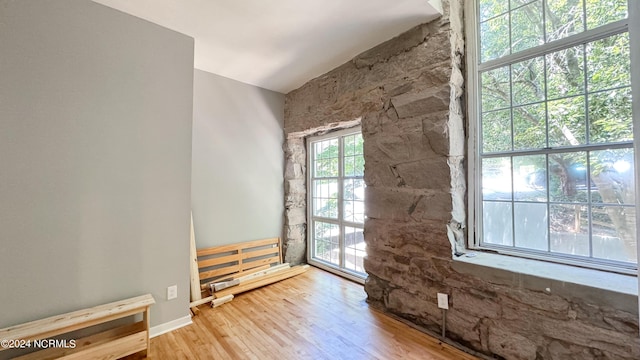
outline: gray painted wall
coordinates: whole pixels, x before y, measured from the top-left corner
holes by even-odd
[[[0,327],[151,292],[157,303],[152,307],[151,326],[189,315],[189,233],[193,68],[193,39],[86,0],[0,0],[0,241]],[[166,286],[178,284],[178,299],[166,302]]]
[[[201,248],[271,237],[281,237],[283,221],[283,171],[284,157],[282,149],[283,139],[284,95],[195,69],[194,81],[193,157],[192,180],[192,204],[197,248]]]

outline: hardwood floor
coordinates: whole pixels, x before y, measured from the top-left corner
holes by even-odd
[[[296,277],[239,295],[231,302],[213,309],[206,305],[200,307],[200,314],[193,318],[194,324],[157,337],[151,340],[150,359],[328,359],[471,359],[475,358],[412,328],[369,307],[365,301],[366,296],[362,286],[316,268],[312,268],[305,273]]]

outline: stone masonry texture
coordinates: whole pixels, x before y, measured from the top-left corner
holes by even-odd
[[[466,218],[464,91],[463,0],[443,0],[444,14],[437,20],[414,28],[358,56],[351,61],[287,94],[285,106],[286,163],[285,184],[285,261],[300,263],[306,261],[306,169],[305,136],[354,125],[359,119],[364,139],[366,206],[365,239],[367,246],[365,266],[368,276],[365,286],[369,302],[385,311],[406,319],[435,333],[439,333],[442,314],[437,307],[436,294],[442,292],[450,295],[450,308],[447,314],[447,334],[452,340],[492,358],[524,360],[557,359],[640,359],[640,339],[638,335],[638,309],[636,297],[577,286],[553,293],[534,285],[536,279],[526,281],[512,273],[496,279],[461,270],[452,259],[453,248],[464,243]]]

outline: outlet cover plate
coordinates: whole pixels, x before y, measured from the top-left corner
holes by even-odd
[[[437,296],[438,307],[442,309],[448,309],[448,295],[443,293],[438,293]]]
[[[177,299],[177,285],[172,285],[167,288],[167,300]]]

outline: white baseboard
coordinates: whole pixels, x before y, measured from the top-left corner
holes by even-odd
[[[192,324],[191,316],[189,315],[161,324],[150,328],[149,334],[150,338],[152,338],[166,333],[188,325]]]

